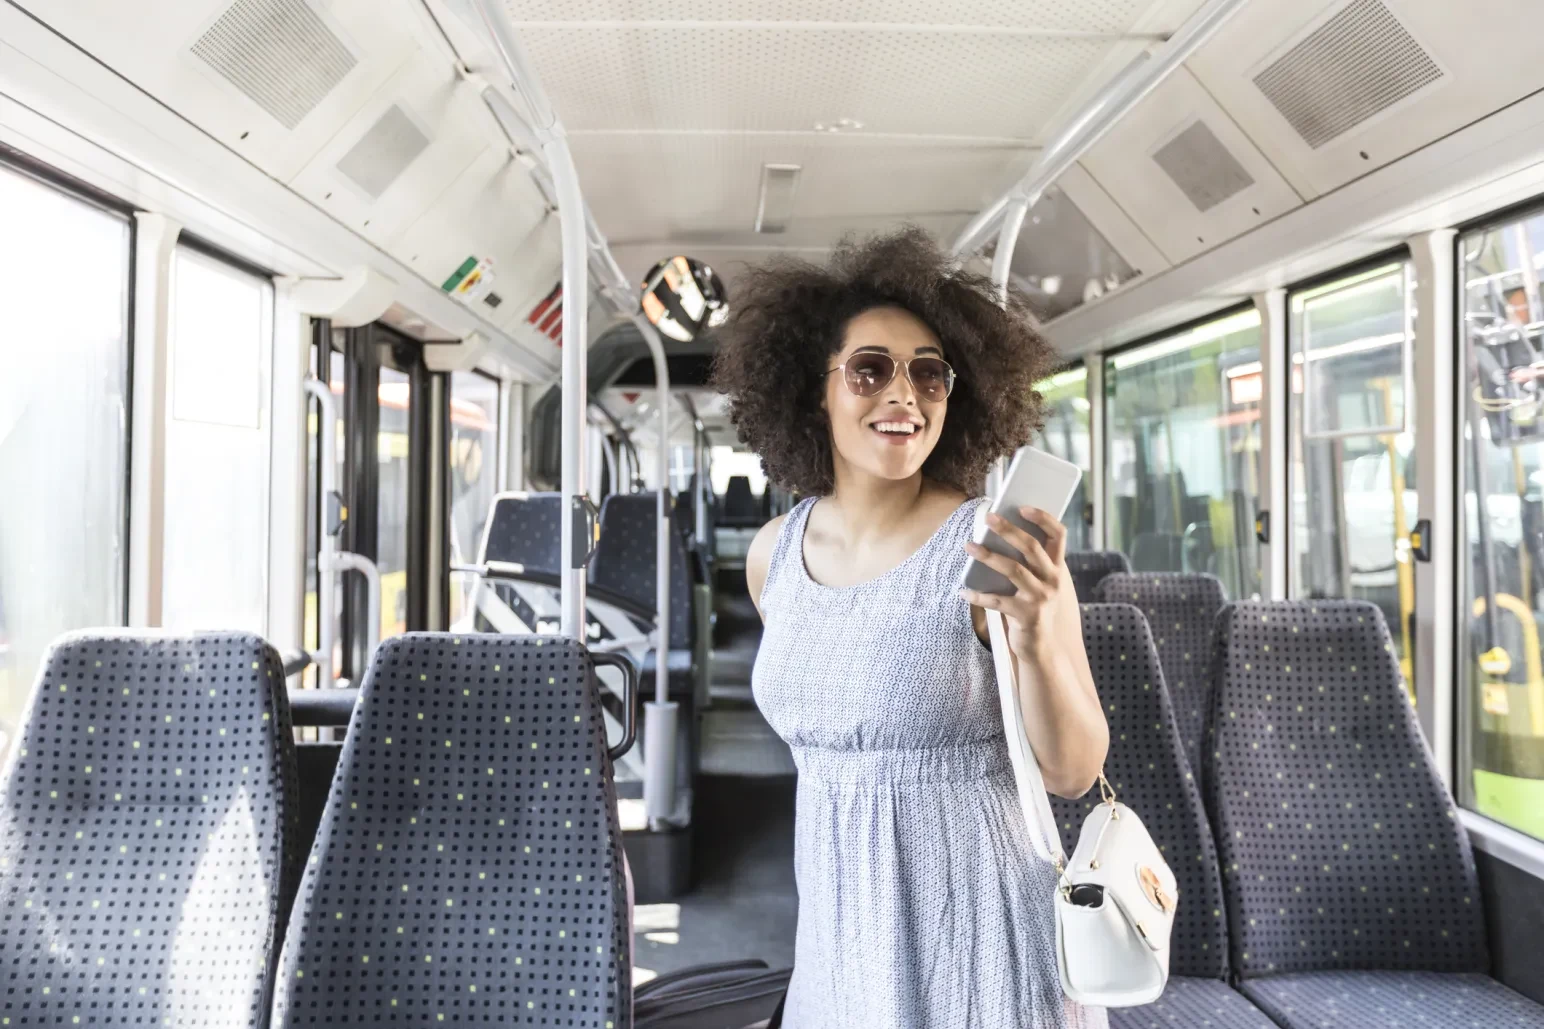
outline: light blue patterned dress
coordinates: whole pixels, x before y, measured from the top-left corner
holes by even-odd
[[[760,601],[766,624],[753,678],[755,698],[772,727],[790,744],[799,771],[795,863],[800,902],[794,971],[785,1006],[786,1029],[1104,1029],[1105,1013],[1065,1001],[1057,971],[1051,896],[1056,873],[1031,851],[1006,750],[990,652],[975,635],[968,606],[956,592],[979,500],[961,505],[917,553],[876,579],[844,589],[823,586],[808,576],[802,546],[813,498],[793,509],[778,536]]]

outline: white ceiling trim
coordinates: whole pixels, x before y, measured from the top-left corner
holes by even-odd
[[[620,19],[563,20],[535,19],[514,22],[516,28],[532,28],[586,30],[594,29],[735,30],[749,29],[782,32],[830,32],[922,34],[989,35],[995,37],[1068,39],[1112,42],[1127,41],[1162,42],[1167,34],[1156,32],[1095,31],[1037,27],[982,24],[896,23],[848,21],[780,20]]]

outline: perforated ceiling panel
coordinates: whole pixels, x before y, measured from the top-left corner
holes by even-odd
[[[646,241],[686,240],[701,243],[741,243],[759,246],[828,245],[845,231],[907,219],[961,224],[1000,187],[1028,169],[1034,151],[1011,145],[921,145],[913,140],[789,134],[580,133],[570,139],[592,209],[614,245]],[[785,231],[774,237],[754,232],[762,168],[768,162],[800,165],[799,186]],[[639,180],[648,182],[649,203],[639,203]],[[668,254],[658,253],[639,271]]]
[[[1154,153],[1153,159],[1168,175],[1200,212],[1205,212],[1254,184],[1254,180],[1203,121],[1197,120]]]
[[[754,263],[781,249],[817,256],[844,234],[878,232],[912,221],[951,232],[1026,170],[1051,124],[1141,47],[1176,28],[1201,0],[789,0],[770,6],[757,0],[582,0],[556,5],[538,0],[505,0],[515,27],[569,131],[587,197],[614,248],[637,246],[656,260],[668,252],[727,251]],[[802,167],[784,232],[755,232],[762,170],[768,164]],[[467,27],[478,24],[468,0],[443,0]]]
[[[193,45],[190,51],[288,129],[293,129],[354,67],[357,61],[344,42],[335,35],[304,0],[237,0]]]
[[[1354,0],[1254,77],[1255,83],[1310,147],[1317,148],[1443,77],[1443,71],[1381,0]]]
[[[1102,41],[1063,37],[990,35],[975,33],[822,31],[782,28],[617,26],[602,24],[582,30],[532,25],[520,33],[569,130],[806,131],[844,117],[858,121],[865,133],[1032,138],[1109,47]]]

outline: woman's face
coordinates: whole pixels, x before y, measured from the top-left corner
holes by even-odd
[[[840,353],[829,359],[824,403],[829,419],[835,461],[856,470],[887,480],[903,480],[918,473],[938,442],[947,409],[947,390],[938,389],[938,364],[927,361],[907,375],[908,362],[918,358],[944,360],[940,342],[923,322],[905,310],[885,306],[863,312],[849,321]],[[881,381],[888,365],[867,355],[885,355],[895,361],[894,375],[871,396],[857,395],[848,384],[854,381],[867,391]],[[920,392],[914,378],[924,387]]]

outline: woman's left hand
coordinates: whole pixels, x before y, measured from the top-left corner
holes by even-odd
[[[1007,578],[1017,590],[1010,596],[962,589],[963,597],[975,607],[999,611],[1004,615],[1010,647],[1021,661],[1032,661],[1047,656],[1047,648],[1055,647],[1056,611],[1064,603],[1066,530],[1061,522],[1042,509],[1027,507],[1020,510],[1021,515],[1040,529],[1046,538],[1044,544],[1005,519],[990,513],[986,517],[988,527],[1023,556],[1025,564],[1000,555],[976,543],[967,543],[966,550],[973,558]]]

